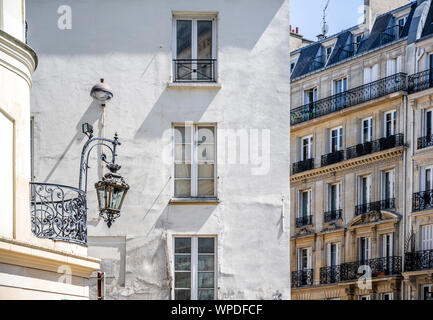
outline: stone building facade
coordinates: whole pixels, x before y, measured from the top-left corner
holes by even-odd
[[[433,280],[433,232],[430,175],[431,117],[431,71],[433,66],[430,62],[433,10],[432,1],[387,1],[387,11],[374,12],[383,2],[367,1],[369,18],[362,24],[292,52],[291,97],[291,272],[292,299],[344,299],[348,300],[393,299],[430,299]]]

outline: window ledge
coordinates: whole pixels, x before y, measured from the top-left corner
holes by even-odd
[[[221,201],[217,198],[174,198],[170,199],[169,204],[174,205],[210,205],[217,204]]]
[[[167,84],[168,89],[169,88],[178,89],[214,89],[219,90],[222,86],[223,85],[219,82],[196,82],[192,81],[176,82],[169,81]]]

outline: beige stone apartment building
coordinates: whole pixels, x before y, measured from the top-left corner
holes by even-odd
[[[433,27],[433,1],[385,1],[365,1],[366,6],[364,23],[291,52],[291,276],[292,300],[322,299],[362,300],[432,299],[433,271],[433,166],[433,103],[431,99],[433,91]]]

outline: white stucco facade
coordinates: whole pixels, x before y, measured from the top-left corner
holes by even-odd
[[[123,166],[119,172],[127,181],[130,187],[120,216],[110,228],[98,217],[96,195],[93,185],[107,170],[97,163],[98,152],[92,153],[89,174],[88,215],[88,255],[101,259],[101,268],[106,274],[106,299],[174,299],[174,240],[175,236],[200,237],[213,237],[215,241],[215,299],[257,299],[290,298],[289,267],[289,94],[289,0],[194,1],[190,0],[144,1],[87,0],[83,1],[27,0],[28,43],[39,53],[39,67],[35,74],[31,102],[31,113],[34,118],[34,173],[36,181],[66,184],[69,180],[78,182],[80,149],[87,138],[81,132],[81,123],[88,122],[94,126],[95,135],[111,138],[116,130],[122,144],[118,150],[118,162]],[[216,153],[215,198],[174,200],[172,126],[185,123],[210,124],[216,127]],[[216,60],[216,82],[197,83],[173,83],[172,61],[175,31],[173,19],[179,17],[213,17],[213,56]],[[114,99],[103,109],[89,97],[90,89],[101,77],[114,90]],[[232,142],[238,152],[225,151]],[[236,140],[236,134],[247,138]]]

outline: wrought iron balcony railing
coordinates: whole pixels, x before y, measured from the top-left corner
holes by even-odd
[[[404,73],[397,73],[397,74],[369,83],[332,96],[309,103],[294,109],[291,112],[291,125],[295,125],[307,121],[350,107],[359,104],[396,92],[408,89],[407,88],[407,75]]]
[[[429,135],[431,136],[426,136],[418,138],[417,143],[417,150],[422,149],[433,146],[433,135]]]
[[[313,285],[314,275],[314,270],[312,269],[304,269],[306,270],[294,271],[291,274],[291,287],[294,288],[298,288],[307,286],[311,286]]]
[[[295,163],[292,164],[292,174],[295,174],[300,173],[305,171],[314,169],[314,159],[312,158],[310,159],[309,159]]]
[[[173,59],[174,73],[174,82],[189,82],[193,81],[204,82],[216,82],[216,59]]]
[[[408,91],[409,93],[413,93],[425,90],[433,87],[433,69],[429,69],[409,76],[408,79]]]
[[[336,209],[338,210],[333,210],[326,212],[325,211],[324,217],[324,221],[327,223],[336,221],[341,220],[343,219],[342,214],[342,209]]]
[[[404,145],[404,134],[396,134],[385,138],[381,138],[370,142],[366,142],[362,144],[359,144],[355,146],[347,148],[346,153],[346,159],[348,160],[353,158],[360,157],[365,155],[390,149]]]
[[[307,226],[312,225],[313,216],[311,215],[307,216],[298,217],[296,220],[296,227],[299,228],[304,227],[302,226]]]
[[[433,269],[433,249],[431,250],[426,250],[414,252],[406,252],[405,255],[405,271],[416,271]]]
[[[345,160],[345,154],[344,150],[339,150],[341,151],[338,151],[324,155],[321,158],[321,165],[322,167],[334,164]]]
[[[365,273],[366,271],[371,272],[371,277],[398,275],[402,272],[402,260],[400,256],[391,256],[389,257],[385,257],[353,262],[344,263],[336,266],[328,267],[322,267],[320,270],[320,284],[328,284],[346,281],[356,280],[361,275]]]
[[[60,185],[44,183],[34,183],[30,183],[31,193],[31,226],[32,232],[36,237],[57,240],[61,240],[83,244],[87,244],[87,220],[86,195],[85,191],[76,188]]]
[[[412,210],[415,212],[422,211],[430,209],[433,209],[433,190],[426,190],[428,191],[423,191],[416,193],[413,194],[412,205]]]
[[[390,198],[384,200],[357,205],[355,208],[355,215],[357,216],[363,214],[367,214],[373,211],[377,211],[379,212],[382,210],[388,210],[395,209],[395,198]]]

